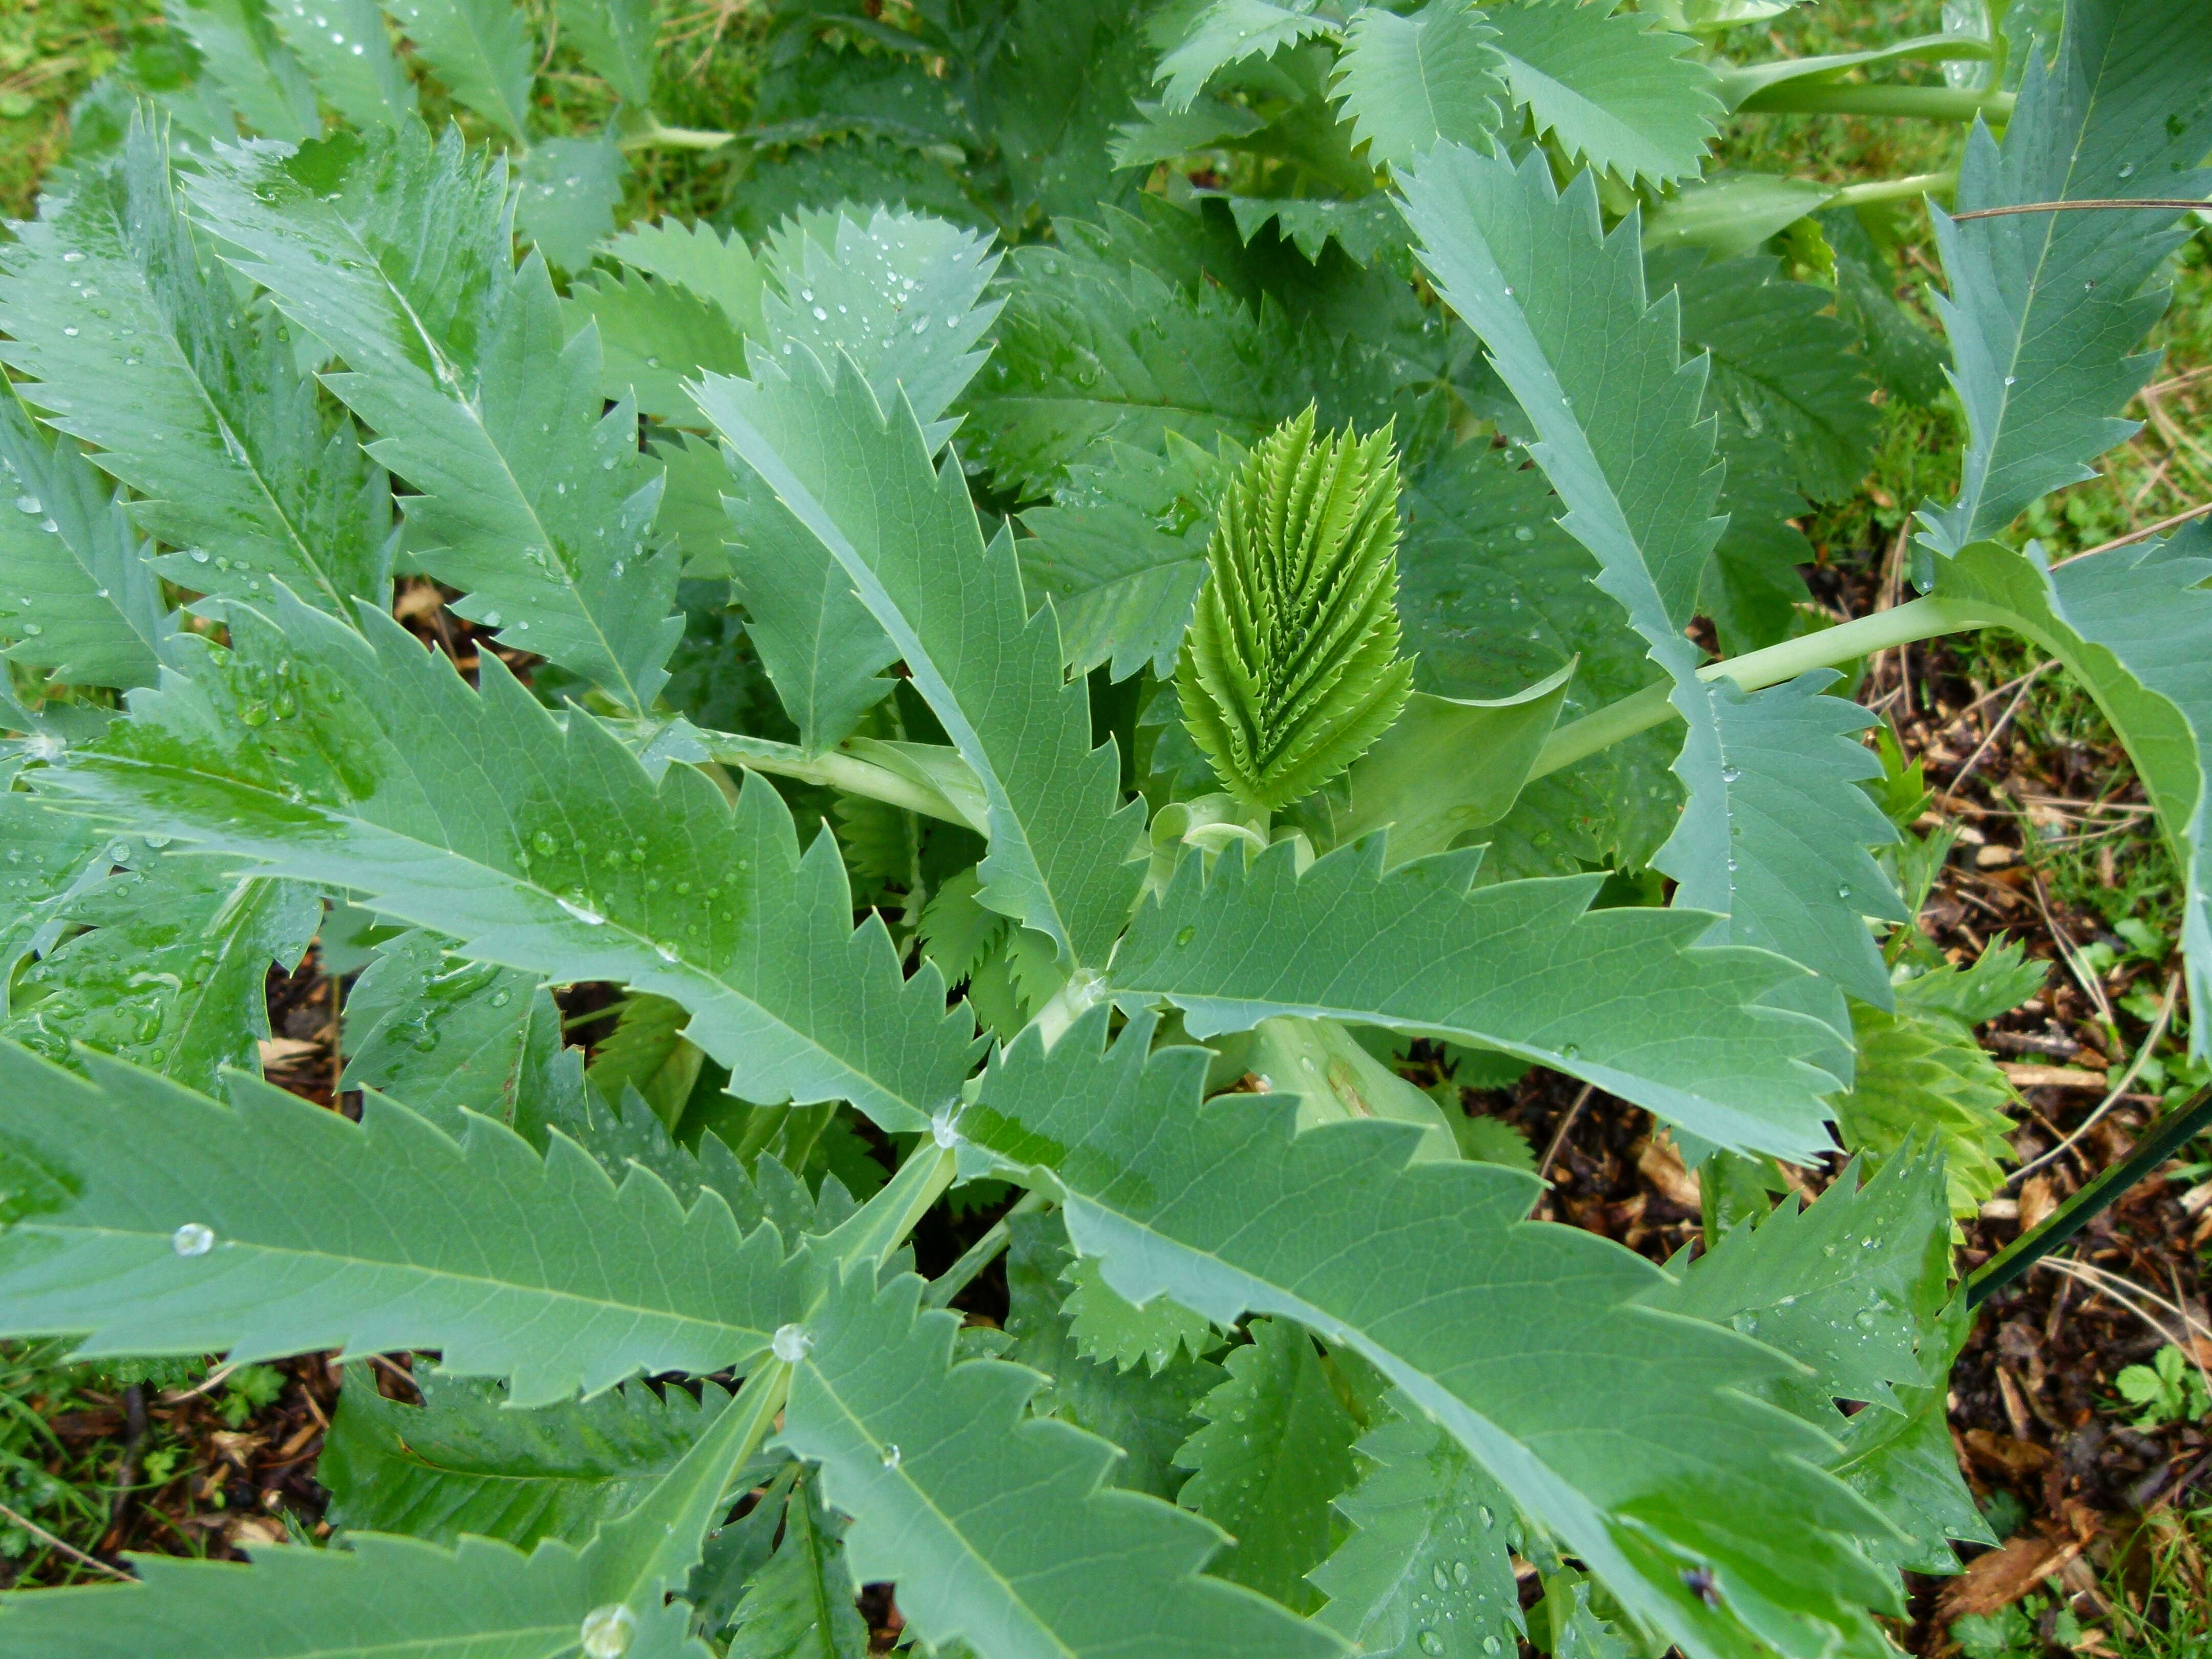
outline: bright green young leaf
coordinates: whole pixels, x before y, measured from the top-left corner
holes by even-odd
[[[869,1647],[869,1631],[855,1604],[856,1588],[845,1565],[842,1538],[846,1522],[825,1510],[817,1493],[817,1480],[802,1476],[785,1504],[782,1536],[773,1554],[751,1580],[731,1620],[726,1659],[863,1659]]]
[[[595,322],[602,353],[600,392],[611,400],[634,402],[639,411],[659,421],[696,425],[698,413],[682,384],[705,371],[742,374],[745,368],[744,337],[719,305],[701,298],[685,286],[629,272],[618,275],[594,271],[575,280],[562,306],[573,330]]]
[[[1944,1149],[1950,1214],[1962,1220],[1977,1213],[1983,1200],[2001,1188],[2012,1153],[2007,1137],[2015,1125],[2006,1109],[2017,1097],[1996,1065],[1958,1021],[1915,1006],[1908,994],[1893,1012],[1859,1004],[1852,1012],[1857,1064],[1852,1087],[1834,1101],[1837,1128],[1846,1147],[1880,1160],[1897,1153],[1918,1135],[1932,1136]]]
[[[1305,1331],[1287,1319],[1252,1321],[1252,1343],[1231,1349],[1223,1362],[1229,1377],[1197,1404],[1205,1424],[1178,1452],[1176,1462],[1194,1471],[1179,1495],[1180,1504],[1219,1525],[1236,1542],[1211,1566],[1213,1576],[1249,1586],[1300,1612],[1310,1613],[1322,1599],[1304,1577],[1329,1551],[1332,1503],[1351,1488],[1356,1474],[1351,1451],[1358,1431]]]
[[[673,1125],[680,1116],[701,1070],[702,1053],[681,1035],[690,1018],[683,1006],[665,997],[637,993],[624,1000],[614,1032],[598,1043],[586,1076],[596,1092],[610,1102],[624,1101],[627,1091],[635,1091],[664,1124]]]
[[[1274,1014],[1305,1015],[1480,1043],[1578,1077],[1721,1145],[1802,1158],[1826,1146],[1825,1095],[1838,1084],[1819,1066],[1834,1039],[1817,1020],[1760,1005],[1770,992],[1804,974],[1765,951],[1698,945],[1710,920],[1695,912],[1586,908],[1601,883],[1596,876],[1468,887],[1480,852],[1441,855],[1383,872],[1383,847],[1372,840],[1329,854],[1298,877],[1289,843],[1278,844],[1247,871],[1238,853],[1225,854],[1209,880],[1201,858],[1188,856],[1163,897],[1141,907],[1109,976],[1116,996],[1166,999],[1180,1007],[1194,1037],[1246,1029]]]
[[[703,1659],[708,1650],[690,1637],[690,1607],[666,1595],[683,1587],[729,1479],[768,1429],[777,1393],[755,1387],[726,1407],[688,1452],[627,1515],[606,1526],[581,1551],[561,1539],[545,1539],[528,1557],[502,1541],[464,1537],[456,1548],[374,1534],[354,1534],[346,1550],[295,1547],[266,1551],[251,1565],[141,1557],[137,1584],[85,1586],[9,1601],[0,1611],[0,1639],[15,1653],[80,1659],[133,1659],[155,1649],[177,1659],[325,1659],[334,1652],[371,1650],[421,1659],[562,1659],[588,1642],[629,1659]]]
[[[606,82],[624,103],[638,109],[650,106],[660,9],[656,0],[558,0],[556,16],[563,35],[576,45],[586,64]]]
[[[1222,1539],[1213,1527],[1148,1497],[1103,1486],[1112,1448],[1060,1421],[1020,1419],[1040,1379],[1023,1368],[988,1359],[949,1364],[957,1316],[915,1310],[922,1281],[902,1275],[878,1291],[872,1273],[844,1275],[805,1326],[810,1346],[796,1371],[781,1438],[796,1454],[823,1463],[824,1498],[855,1520],[845,1544],[856,1580],[896,1580],[910,1626],[933,1644],[963,1639],[985,1659],[1058,1659],[1139,1650],[1162,1659],[1300,1659],[1339,1652],[1331,1638],[1249,1591],[1198,1574]]]
[[[1201,95],[1182,110],[1171,110],[1161,104],[1141,100],[1135,106],[1139,119],[1120,125],[1109,152],[1116,168],[1147,168],[1191,152],[1206,149],[1222,142],[1249,137],[1267,125],[1265,120],[1241,106]]]
[[[1371,266],[1388,255],[1394,270],[1401,264],[1408,243],[1404,222],[1389,194],[1378,191],[1350,202],[1319,198],[1229,197],[1229,205],[1239,234],[1248,245],[1271,223],[1310,261],[1320,264],[1328,244],[1333,240],[1355,264]]]
[[[325,375],[325,383],[380,434],[370,452],[420,492],[408,499],[408,522],[423,569],[463,591],[462,613],[501,629],[501,640],[587,676],[633,710],[646,711],[665,678],[663,664],[683,627],[672,612],[678,558],[647,539],[660,486],[657,471],[639,454],[633,410],[603,411],[599,347],[590,329],[564,344],[558,304],[541,259],[513,268],[505,164],[465,151],[456,131],[436,142],[413,123],[394,137],[360,144],[337,138],[301,152],[237,151],[191,186],[196,207],[241,272],[268,287],[279,310],[343,358],[348,371]]]
[[[154,683],[158,667],[170,657],[175,620],[166,610],[157,575],[125,509],[121,493],[95,470],[75,441],[64,437],[48,444],[15,397],[0,395],[0,638],[11,641],[4,655],[26,667],[47,671],[61,684],[126,690]]]
[[[777,357],[755,383],[714,378],[699,393],[702,408],[781,507],[832,556],[906,663],[908,673],[983,787],[991,851],[981,867],[982,901],[1050,939],[1070,966],[1102,965],[1141,880],[1133,856],[1145,810],[1139,802],[1121,806],[1113,747],[1090,747],[1090,714],[1084,685],[1064,680],[1059,630],[1048,608],[1030,617],[1009,535],[985,545],[968,490],[957,464],[934,472],[915,414],[901,404],[886,412],[846,356],[833,370],[809,355],[787,375]]]
[[[1224,786],[1251,811],[1273,812],[1312,793],[1355,762],[1397,718],[1411,687],[1413,664],[1401,656],[1396,606],[1399,472],[1389,429],[1361,438],[1352,430],[1316,435],[1312,406],[1264,438],[1227,483],[1207,552],[1209,573],[1178,660],[1176,684],[1184,722]]]
[[[761,308],[764,276],[743,238],[702,223],[688,226],[677,220],[665,218],[630,227],[605,245],[605,252],[625,265],[690,290],[693,295],[720,307],[730,323],[742,332],[761,337],[766,331]],[[605,0],[605,3],[621,5],[627,0]],[[597,5],[603,0],[582,0],[582,3]]]
[[[1522,3],[1484,8],[1484,17],[1497,32],[1493,44],[1515,101],[1526,108],[1537,131],[1556,142],[1571,159],[1635,181],[1663,184],[1697,173],[1723,111],[1714,72],[1693,57],[1692,40],[1651,27],[1650,13],[1615,11],[1616,0],[1523,0]]]
[[[1225,1324],[1250,1311],[1294,1320],[1374,1365],[1456,1437],[1528,1513],[1595,1570],[1624,1606],[1692,1656],[1881,1650],[1866,1605],[1902,1605],[1847,1540],[1877,1522],[1841,1486],[1813,1467],[1833,1445],[1813,1426],[1747,1398],[1790,1362],[1735,1332],[1635,1306],[1664,1276],[1630,1252],[1578,1230],[1524,1221],[1535,1182],[1492,1164],[1407,1161],[1416,1131],[1368,1120],[1293,1133],[1291,1107],[1250,1095],[1200,1099],[1208,1055],[1188,1048],[1147,1054],[1155,1022],[1141,1015],[1109,1050],[1103,1009],[1083,1018],[1048,1053],[1028,1034],[989,1071],[962,1131],[1011,1165],[1035,1170],[1059,1192],[1076,1246],[1103,1258],[1109,1283],[1139,1304],[1164,1292]],[[1683,1581],[1693,1567],[1711,1573],[1718,1595],[1710,1605]]]
[[[279,34],[304,67],[316,90],[349,124],[365,131],[402,128],[416,112],[416,90],[393,49],[377,0],[269,0],[268,13]]]
[[[517,1410],[507,1405],[507,1390],[495,1382],[450,1376],[422,1364],[411,1374],[422,1404],[412,1407],[382,1397],[367,1365],[349,1367],[315,1473],[332,1495],[328,1519],[350,1532],[395,1533],[450,1547],[464,1534],[496,1539],[526,1551],[550,1536],[581,1547],[603,1522],[629,1510],[677,1463],[727,1402],[725,1391],[709,1383],[702,1403],[680,1387],[658,1393],[637,1382],[589,1399]]]
[[[23,226],[22,240],[0,256],[0,360],[36,380],[19,388],[57,426],[100,449],[99,465],[144,496],[130,509],[149,532],[176,549],[158,562],[162,574],[185,587],[234,597],[269,593],[279,580],[320,609],[343,615],[353,598],[387,603],[391,562],[389,493],[380,469],[365,462],[348,424],[329,429],[275,319],[244,307],[177,208],[161,133],[134,120],[120,169],[87,183],[57,216]]]
[[[300,961],[322,917],[317,894],[295,884],[228,873],[219,863],[178,852],[159,853],[118,838],[103,855],[122,869],[86,888],[58,909],[57,921],[80,930],[51,948],[18,978],[1,1036],[65,1064],[75,1044],[124,1058],[203,1092],[219,1093],[225,1067],[259,1073],[256,1041],[269,1036],[266,981],[271,966],[288,972]]]
[[[1683,634],[1722,521],[1711,517],[1720,473],[1713,465],[1715,422],[1699,416],[1705,366],[1680,363],[1673,301],[1647,305],[1634,223],[1602,237],[1589,174],[1559,195],[1540,155],[1521,166],[1453,148],[1438,151],[1407,184],[1407,214],[1444,297],[1483,337],[1496,367],[1541,435],[1531,452],[1570,510],[1561,522],[1600,562],[1599,587],[1617,599],[1675,686],[1672,700],[1690,729],[1674,769],[1690,791],[1683,817],[1652,865],[1678,880],[1675,904],[1728,915],[1718,937],[1778,949],[1863,998],[1886,1006],[1889,990],[1861,916],[1902,915],[1865,848],[1896,834],[1853,781],[1875,763],[1843,735],[1872,718],[1840,700],[1824,708],[1811,699],[1833,678],[1811,676],[1753,695],[1697,677],[1699,653]],[[1819,802],[1812,814],[1777,815],[1787,795]],[[1845,1019],[1839,995],[1824,993],[1832,1025]]]
[[[532,39],[521,9],[505,0],[384,0],[386,9],[429,67],[459,102],[489,120],[518,142],[527,137],[530,88],[538,48]]]
[[[1281,48],[1310,38],[1338,36],[1340,25],[1316,12],[1315,0],[1290,0],[1287,5],[1272,0],[1212,0],[1196,14],[1184,39],[1162,58],[1153,78],[1165,83],[1163,102],[1170,112],[1188,110],[1218,70],[1249,58],[1267,57]]]
[[[1971,28],[1911,37],[1875,48],[1843,53],[1808,55],[1744,64],[1717,64],[1720,96],[1731,110],[1741,108],[1767,89],[1804,80],[1841,84],[1851,72],[1908,61],[1955,63],[1986,62],[1993,54],[1987,34],[1972,33]],[[1985,14],[1980,0],[1968,0],[1966,7],[1946,7],[1946,21]],[[1987,30],[1985,15],[1979,27]]]
[[[1054,605],[1069,671],[1081,674],[1106,663],[1115,681],[1128,678],[1148,663],[1158,679],[1170,677],[1206,571],[1206,550],[1227,471],[1225,462],[1170,432],[1164,457],[1116,442],[1103,445],[1103,462],[1076,464],[1048,506],[1030,510],[1022,520],[1031,534],[1017,544],[1026,588]]]
[[[693,1012],[687,1036],[732,1071],[731,1089],[754,1101],[849,1099],[887,1129],[920,1130],[952,1102],[969,1065],[969,1022],[947,1010],[933,969],[904,981],[880,920],[853,931],[850,894],[832,842],[818,841],[802,861],[790,814],[766,782],[748,783],[735,809],[699,771],[675,766],[657,780],[587,716],[556,719],[487,657],[480,695],[388,618],[368,617],[374,643],[294,604],[276,626],[243,610],[232,612],[232,661],[200,658],[191,679],[143,696],[100,748],[41,775],[99,811],[263,862],[268,871],[354,890],[378,914],[453,937],[465,955],[561,981],[607,978],[672,998]],[[269,712],[264,687],[281,663],[301,713]]]
[[[228,1107],[116,1061],[94,1057],[86,1083],[12,1046],[0,1046],[0,1121],[28,1179],[14,1200],[21,1217],[0,1239],[0,1302],[9,1334],[82,1334],[86,1354],[230,1352],[239,1361],[338,1346],[355,1352],[434,1346],[454,1372],[508,1377],[518,1406],[605,1389],[641,1370],[709,1372],[763,1353],[774,1328],[796,1316],[804,1289],[772,1228],[741,1238],[726,1203],[708,1194],[684,1211],[657,1177],[634,1169],[619,1188],[570,1141],[556,1138],[542,1160],[503,1126],[471,1116],[458,1142],[407,1110],[368,1096],[361,1124],[248,1079],[234,1079]]]
[[[106,855],[113,839],[109,832],[26,791],[0,789],[0,843],[14,854],[0,880],[0,1017],[10,1018],[21,1012],[14,989],[16,970],[27,956],[50,949],[66,924],[70,908],[85,891],[107,878],[112,866]]]
[[[166,0],[163,14],[198,51],[204,75],[216,82],[253,131],[266,137],[298,142],[319,131],[314,88],[297,58],[277,35],[262,0]]]
[[[2148,286],[2161,263],[2194,227],[2166,210],[2030,213],[1959,222],[1938,212],[1934,217],[1951,295],[1935,299],[1956,360],[1950,376],[1966,412],[1969,432],[1960,494],[1948,506],[1923,511],[1928,544],[1947,556],[2002,532],[2028,503],[2052,489],[2093,476],[2085,464],[2136,430],[2121,414],[2156,362],[2136,348],[2166,306],[2167,290]],[[1954,204],[1958,212],[2051,200],[2205,197],[2212,173],[2198,168],[2212,143],[2212,106],[2202,94],[2212,75],[2212,36],[2189,0],[2072,0],[2054,64],[2033,50],[2002,147],[1978,122],[1968,141]]]
[[[1408,17],[1377,6],[1365,6],[1352,15],[1332,91],[1354,124],[1354,142],[1365,142],[1375,162],[1402,166],[1442,141],[1486,149],[1495,143],[1508,99],[1486,11],[1467,0],[1434,0]]]
[[[1978,543],[1945,566],[1943,592],[1968,600],[1992,621],[2026,635],[2057,657],[2091,693],[2126,744],[2182,875],[2181,933],[2193,1006],[2212,1006],[2212,530],[2201,520],[2166,538],[2117,549],[2049,569],[2039,548],[2018,555],[1994,543]],[[2212,1021],[2195,1020],[2191,1027],[2191,1053],[2212,1054]]]
[[[1447,1431],[1402,1395],[1392,1394],[1384,1414],[1352,1447],[1363,1469],[1358,1485],[1334,1503],[1352,1531],[1307,1578],[1328,1600],[1315,1618],[1375,1659],[1494,1659],[1519,1638],[1522,1626],[1510,1547],[1515,1515],[1510,1499]]]

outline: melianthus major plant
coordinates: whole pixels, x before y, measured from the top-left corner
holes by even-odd
[[[1295,1654],[1881,1653],[1905,1568],[1941,1572],[1984,1529],[1952,1464],[1942,1398],[1966,1315],[1948,1273],[1949,1220],[1992,1188],[2005,1093],[1970,1030],[2033,989],[2014,952],[1918,974],[1899,938],[1930,874],[1912,778],[1885,775],[1835,671],[1879,648],[1976,626],[2027,633],[2087,685],[2127,743],[2183,870],[2191,991],[2206,994],[2212,548],[2201,526],[2055,565],[2006,526],[2124,434],[2176,212],[2049,204],[2205,194],[2212,40],[2191,0],[2096,0],[1836,58],[1734,64],[1715,49],[1776,3],[1367,5],[778,7],[724,225],[612,217],[629,155],[726,141],[653,116],[654,12],[644,0],[560,0],[557,25],[625,108],[597,137],[544,132],[532,24],[492,0],[393,4],[412,59],[482,137],[422,123],[417,83],[368,0],[177,0],[179,52],[88,100],[74,167],[0,258],[3,634],[10,642],[0,1330],[78,1336],[86,1354],[436,1351],[413,1407],[350,1380],[321,1464],[339,1534],[236,1565],[142,1559],[138,1586],[24,1594],[0,1611],[10,1654],[857,1654],[854,1582],[891,1580],[914,1642],[982,1656]],[[1795,514],[1853,487],[1875,433],[1870,387],[1926,398],[1934,348],[1891,303],[1855,207],[1939,185],[1697,176],[1723,118],[1757,107],[1972,118],[1942,242],[1954,386],[1971,434],[1958,495],[1921,513],[1918,599],[1832,628],[1803,608]],[[1663,1268],[1577,1229],[1535,1223],[1527,1147],[1393,1069],[1414,1040],[1480,1079],[1543,1065],[1650,1110],[1702,1170],[1709,1249]],[[257,1079],[266,968],[295,962],[341,903],[376,923],[344,1018],[356,1123]],[[478,641],[475,684],[394,620],[395,570],[441,581]],[[1006,1212],[933,1280],[914,1272],[915,1225],[972,1202]],[[618,1024],[584,1064],[552,988],[621,987]],[[1837,1146],[1858,1155],[1817,1204],[1771,1206],[1765,1177]],[[1003,1250],[1010,1315],[1000,1331],[946,1310]],[[1850,79],[1914,56],[1959,71],[1940,88]],[[1784,276],[1772,238],[1833,289]]]

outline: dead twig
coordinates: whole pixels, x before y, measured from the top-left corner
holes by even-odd
[[[131,1575],[100,1560],[53,1534],[7,1505],[0,1503],[0,1516],[70,1559],[121,1582],[137,1582]]]
[[[1585,1084],[1563,1117],[1547,1149],[1537,1170],[1538,1179],[1542,1180],[1548,1178],[1548,1171],[1556,1156],[1560,1150],[1570,1130],[1594,1091],[1594,1085]]]

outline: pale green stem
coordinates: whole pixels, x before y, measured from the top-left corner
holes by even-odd
[[[1897,201],[1914,201],[1927,194],[1948,195],[1954,191],[1959,179],[1956,168],[1887,180],[1875,181],[1844,187],[1831,199],[1829,206],[1849,207]]]
[[[1042,1191],[1033,1188],[1024,1194],[999,1221],[943,1273],[930,1282],[922,1297],[926,1306],[945,1308],[1010,1244],[1012,1218],[1042,1208],[1051,1200]]]
[[[697,733],[711,760],[760,773],[818,783],[966,827],[975,828],[969,817],[943,793],[901,773],[837,750],[812,757],[796,746],[734,733],[702,730]]]
[[[1927,597],[1781,644],[1708,665],[1698,671],[1701,679],[1730,678],[1747,692],[1780,684],[1814,668],[1839,665],[1879,651],[1955,631],[1988,625],[1991,619],[1960,601]],[[1670,685],[1661,681],[1555,730],[1540,751],[1528,775],[1531,780],[1558,771],[1613,744],[1679,715],[1669,700]]]
[[[1792,81],[1766,88],[1746,99],[1737,112],[1817,112],[1913,118],[1948,121],[1970,121],[1978,114],[2000,125],[2009,116],[2016,94],[1942,87],[1881,86],[1801,81]]]
[[[653,125],[618,139],[618,148],[625,153],[658,146],[706,151],[714,150],[735,141],[737,135],[718,131],[668,127],[655,122]]]

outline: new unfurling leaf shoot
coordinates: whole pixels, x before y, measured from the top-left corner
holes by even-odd
[[[1395,720],[1411,690],[1413,660],[1400,656],[1401,625],[1396,608],[1399,477],[1389,427],[1361,440],[1351,430],[1317,436],[1312,407],[1261,440],[1228,489],[1208,550],[1209,575],[1184,644],[1176,677],[1184,720],[1226,787],[1252,809],[1271,811],[1304,797],[1347,768]]]

